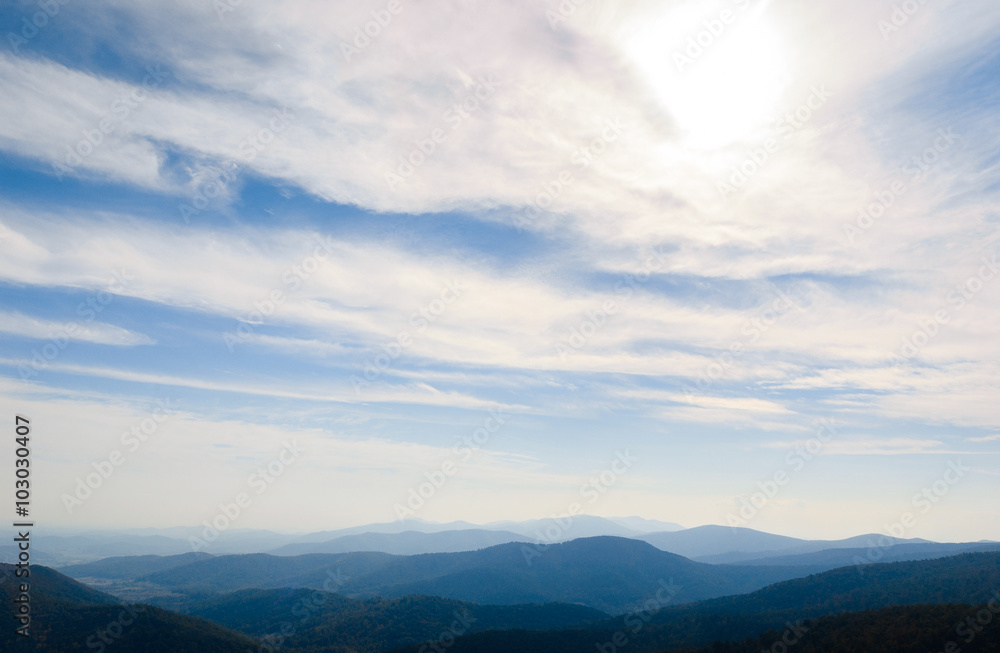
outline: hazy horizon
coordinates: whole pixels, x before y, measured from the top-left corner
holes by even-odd
[[[360,534],[370,533],[381,534],[397,534],[405,532],[414,532],[430,534],[473,529],[506,530],[500,527],[505,524],[521,524],[533,522],[550,522],[566,524],[565,528],[560,529],[558,541],[570,540],[595,535],[574,535],[572,525],[577,519],[568,520],[564,517],[543,517],[508,520],[500,520],[480,523],[462,519],[443,522],[415,518],[386,522],[370,522],[303,529],[279,529],[263,527],[228,526],[212,529],[221,535],[260,532],[266,532],[290,537],[355,530]],[[734,527],[716,523],[703,523],[687,526],[664,520],[654,520],[636,515],[603,516],[581,513],[575,517],[600,518],[632,531],[637,535],[691,530],[709,527],[729,529],[734,533],[742,528],[774,535],[811,541],[836,541],[871,535],[888,535],[889,541],[919,539],[943,543],[953,543],[1000,542],[997,538],[981,538],[976,540],[948,539],[936,539],[917,536],[887,534],[885,528],[866,532],[844,532],[828,537],[813,537],[793,532],[763,530],[749,526]],[[182,538],[193,534],[197,535],[209,527],[210,523],[203,522],[199,524],[178,524],[163,526],[144,526],[114,525],[86,526],[39,524],[35,529],[41,533],[51,533],[62,532],[72,534],[95,533],[133,533],[141,531],[149,531],[155,533],[180,532]],[[658,528],[651,526],[640,528],[615,521],[634,519],[673,525],[677,528]],[[409,523],[438,527],[458,525],[454,528],[424,531],[404,527]],[[370,531],[361,529],[376,526],[384,527],[397,526],[401,528]],[[541,540],[548,540],[543,530]],[[614,537],[631,537],[627,534],[623,534]],[[344,535],[331,535],[335,538]]]

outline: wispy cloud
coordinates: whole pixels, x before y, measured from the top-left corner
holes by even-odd
[[[977,437],[969,437],[967,441],[980,443],[1000,441],[1000,434],[995,434],[993,435]]]
[[[30,317],[20,313],[0,311],[0,332],[36,340],[63,339],[68,341],[76,339],[92,343],[122,346],[151,345],[156,341],[146,335],[132,332],[113,325],[97,323],[84,324],[77,322],[59,323]]]
[[[823,455],[836,455],[859,456],[869,455],[886,456],[923,454],[936,455],[973,453],[968,451],[958,451],[947,448],[944,442],[936,440],[932,440],[905,438],[874,438],[862,440],[852,439],[837,439],[825,444],[823,448]],[[807,441],[778,441],[766,443],[762,446],[769,448],[786,450],[806,446]]]
[[[351,479],[364,488],[383,479],[368,469],[384,441],[394,474],[408,454],[425,465],[479,412],[501,405],[520,418],[478,473],[482,487],[452,506],[455,513],[498,504],[521,463],[549,499],[624,433],[644,447],[662,478],[675,478],[668,461],[713,461],[714,478],[684,478],[692,506],[711,506],[723,486],[802,436],[817,414],[844,422],[844,432],[824,447],[847,479],[872,454],[903,479],[907,454],[927,459],[996,442],[1000,311],[997,134],[996,46],[1000,4],[925,3],[897,31],[884,29],[893,7],[861,0],[830,3],[751,2],[719,39],[681,66],[677,58],[719,8],[709,3],[590,0],[555,25],[537,2],[475,3],[453,0],[404,9],[357,53],[346,48],[380,4],[242,3],[220,16],[212,4],[111,0],[98,8],[61,4],[57,37],[0,52],[0,146],[5,200],[0,205],[0,356],[11,379],[36,345],[76,319],[76,303],[107,293],[109,276],[124,272],[131,280],[33,380],[56,395],[110,401],[167,387],[197,401],[190,414],[215,425],[235,414],[257,423],[261,443],[279,435],[282,419],[297,433],[343,427],[366,446],[336,450],[366,467]],[[638,484],[621,492],[644,506],[664,506],[671,490]],[[253,457],[264,449],[242,448],[230,424],[229,455]],[[740,441],[735,457],[715,445]],[[659,514],[660,518],[696,523],[697,517]]]

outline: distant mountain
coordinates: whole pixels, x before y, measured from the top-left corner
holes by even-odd
[[[303,534],[297,533],[280,533],[263,529],[243,529],[233,528],[219,532],[217,537],[208,547],[206,552],[217,554],[255,553],[262,552],[296,541]],[[204,531],[204,525],[189,527],[177,527],[162,529],[145,528],[141,529],[127,529],[120,532],[130,535],[157,535],[183,541],[185,545],[184,551],[191,551],[192,547],[189,538],[192,536],[202,538]]]
[[[115,598],[90,587],[45,566],[32,565],[28,572],[29,594],[33,607],[44,607],[47,602],[66,602],[87,605],[99,605],[119,602]],[[6,598],[14,599],[20,580],[16,575],[16,566],[8,564],[0,564],[0,592],[4,597],[4,606],[12,605]],[[11,611],[4,609],[4,615]]]
[[[261,554],[213,557],[142,576],[135,579],[186,592],[223,591],[251,588],[307,587],[319,589],[332,573],[348,578],[339,592],[349,596],[394,598],[414,594],[431,595],[482,604],[505,604],[557,602],[578,603],[610,613],[623,613],[670,582],[680,587],[677,601],[693,601],[710,597],[751,591],[776,581],[801,576],[809,571],[792,567],[738,566],[717,566],[698,563],[659,550],[646,543],[625,538],[596,537],[543,547],[515,542],[469,552],[395,556],[377,553],[317,554],[284,557]]]
[[[358,552],[341,554],[310,554],[298,556],[275,556],[267,554],[252,554],[211,557],[141,576],[134,579],[188,592],[208,592],[231,591],[250,588],[321,588],[328,578],[345,576],[349,578],[364,577],[384,568],[399,557],[375,552]]]
[[[1000,587],[1000,552],[968,553],[939,559],[843,567],[822,573],[775,584],[745,595],[712,599],[698,604],[698,611],[749,613],[769,611],[814,616],[840,611],[860,611],[890,606],[924,603],[986,603]]]
[[[92,577],[110,579],[133,579],[153,573],[167,570],[189,564],[197,561],[215,557],[205,553],[187,553],[179,555],[167,556],[150,555],[138,556],[119,556],[106,558],[98,561],[76,565],[71,565],[61,568],[60,572],[74,578],[81,578]]]
[[[641,534],[636,537],[661,549],[699,561],[717,564],[740,564],[746,560],[774,556],[817,552],[825,549],[866,547],[870,541],[878,542],[885,537],[877,534],[857,536],[840,540],[807,540],[768,533],[747,528],[709,525],[672,532]],[[929,543],[925,539],[895,539],[894,543]]]
[[[457,521],[446,523],[438,523],[414,518],[382,523],[370,524],[340,529],[315,532],[297,536],[292,543],[313,543],[324,542],[341,537],[369,533],[400,533],[410,531],[426,533],[433,533],[458,530],[476,529],[499,530],[462,521]]]
[[[551,518],[512,522],[504,521],[487,524],[482,528],[508,530],[537,540],[552,543],[588,537],[606,536],[631,537],[641,535],[642,531],[631,528],[606,518],[588,515],[577,515],[570,519],[559,520]]]
[[[67,535],[50,534],[40,528],[35,535],[44,545],[44,556],[38,560],[39,564],[78,564],[112,556],[141,555],[172,555],[192,551],[191,545],[186,541],[158,535],[145,536],[124,534],[114,531]],[[9,553],[5,550],[2,557],[6,562],[11,560]]]
[[[637,539],[597,536],[549,546],[509,543],[474,551],[400,556],[377,552],[277,556],[262,554],[219,556],[200,555],[121,557],[72,568],[80,577],[113,578],[126,583],[149,583],[175,592],[158,603],[257,637],[279,631],[284,623],[296,629],[279,648],[285,653],[370,653],[397,646],[414,653],[460,617],[468,622],[447,652],[515,650],[521,653],[577,653],[626,636],[629,651],[640,653],[705,646],[715,641],[757,642],[769,628],[780,634],[786,623],[900,605],[981,603],[1000,598],[1000,552],[970,553],[939,559],[845,567],[806,576],[809,569],[790,565],[710,565],[665,552]],[[107,615],[109,597],[38,566],[40,594],[37,613],[80,635],[79,621]],[[204,621],[176,621],[185,617],[151,609],[150,629],[138,642],[167,627],[195,638],[218,638],[220,647],[179,649],[227,651],[237,635],[226,630],[206,631]],[[810,555],[815,566],[852,549],[833,550]],[[896,556],[929,551],[926,544],[900,544]],[[331,582],[338,595],[316,591]],[[847,631],[839,626],[830,632],[839,637]],[[603,619],[601,612],[621,615]],[[832,650],[855,651],[847,645]]]
[[[244,653],[249,649],[256,650],[257,644],[251,639],[199,618],[178,615],[151,606],[131,606],[132,613],[109,596],[93,590],[51,569],[35,565],[30,566],[29,586],[31,611],[30,638],[21,637],[14,632],[17,626],[13,610],[9,609],[18,592],[13,566],[0,564],[0,599],[6,608],[0,612],[0,650],[7,652],[59,653],[88,650],[128,653],[141,651],[145,653]],[[110,645],[99,639],[98,632],[109,638]],[[118,636],[108,636],[109,629]]]
[[[31,559],[39,564],[61,566],[81,564],[113,556],[152,555],[167,556],[188,553],[194,550],[188,536],[201,536],[204,528],[192,528],[119,530],[71,532],[60,529],[37,529],[38,541],[44,543],[44,547],[34,552]],[[298,536],[277,534],[269,531],[234,530],[224,531],[204,551],[215,554],[227,554],[265,551],[294,541]],[[0,550],[0,562],[16,562],[17,551],[11,545],[1,545]]]
[[[438,523],[417,519],[406,519],[393,522],[373,524],[343,529],[318,532],[300,536],[294,540],[294,544],[317,544],[349,536],[359,536],[367,534],[400,534],[408,532],[431,534],[468,531],[498,531],[517,535],[521,541],[542,541],[551,543],[581,538],[606,535],[626,537],[633,537],[656,531],[671,531],[681,529],[679,525],[669,522],[661,522],[634,517],[606,518],[587,515],[576,515],[568,522],[557,522],[554,518],[520,521],[501,521],[478,525],[462,521]],[[450,548],[445,550],[431,552],[449,552]]]
[[[31,559],[33,563],[51,567],[59,567],[68,564],[72,564],[80,561],[80,557],[68,556],[60,552],[48,550],[32,546],[31,551]],[[17,562],[20,551],[16,545],[10,544],[0,545],[0,563],[12,564]],[[9,541],[13,536],[6,538]],[[89,556],[85,559],[90,559]]]
[[[754,565],[807,567],[823,571],[853,565],[859,561],[863,563],[895,562],[931,559],[952,556],[968,552],[983,552],[1000,551],[1000,543],[978,543],[944,544],[927,542],[902,544],[882,547],[828,549],[816,552],[788,555],[774,555],[743,560],[738,564],[745,565]],[[700,558],[700,561],[711,562],[712,556]]]
[[[513,650],[523,653],[574,653],[594,650],[595,645],[626,637],[629,651],[640,653],[676,648],[705,646],[716,641],[740,641],[771,629],[781,632],[787,623],[841,613],[873,610],[900,605],[939,604],[960,604],[981,605],[993,599],[1000,600],[1000,553],[974,553],[941,559],[844,568],[774,584],[745,595],[722,597],[676,607],[670,606],[615,618],[590,628],[547,632],[496,632],[473,634],[456,640],[449,653]],[[817,651],[867,651],[861,646],[816,650]],[[902,650],[925,653],[926,649],[907,648]]]
[[[747,528],[708,525],[678,531],[641,534],[638,538],[662,550],[691,558],[736,552],[763,552],[787,549],[805,544],[807,540],[772,534]]]
[[[639,517],[610,517],[608,520],[625,527],[638,532],[648,533],[685,530],[685,527],[673,522],[665,522],[657,520],[646,519]]]
[[[606,619],[608,614],[582,606],[562,604],[500,606],[483,606],[436,597],[412,596],[395,599],[377,599],[353,600],[334,594],[323,594],[318,598],[313,590],[280,589],[276,590],[244,590],[186,604],[179,608],[183,613],[203,617],[228,628],[257,637],[277,634],[291,626],[295,632],[285,638],[280,649],[334,647],[338,650],[377,651],[435,639],[457,622],[460,632],[475,632],[490,629],[539,629],[584,627]]]
[[[400,555],[470,551],[512,541],[556,543],[585,537],[606,536],[628,537],[645,541],[662,550],[711,564],[760,564],[764,558],[776,558],[840,548],[868,548],[871,541],[884,542],[885,537],[877,534],[857,536],[840,540],[807,540],[762,532],[751,529],[711,525],[685,529],[678,524],[634,517],[605,518],[578,514],[570,522],[551,519],[493,522],[481,526],[462,521],[440,523],[412,519],[304,534],[288,534],[264,530],[234,529],[223,531],[216,540],[198,551],[213,555],[223,555],[266,552],[286,556],[316,553],[375,551]],[[170,556],[193,552],[190,536],[201,537],[203,527],[175,527],[177,528],[74,532],[59,530],[42,532],[45,547],[36,552],[37,563],[58,567],[81,564],[109,557],[140,555]],[[0,546],[0,561],[14,561],[18,551],[9,544]],[[895,540],[896,544],[938,544],[924,540]],[[829,563],[820,561],[815,569],[829,569]],[[941,549],[942,555],[964,549]],[[802,564],[812,565],[813,561],[804,558]]]
[[[533,539],[507,531],[496,531],[480,529],[464,529],[431,533],[408,531],[397,533],[366,533],[339,537],[325,542],[288,544],[268,552],[277,555],[287,556],[311,553],[338,553],[372,551],[403,555],[411,555],[425,553],[440,553],[470,551],[504,543],[533,541]]]

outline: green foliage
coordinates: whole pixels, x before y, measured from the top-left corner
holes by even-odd
[[[145,575],[134,579],[188,591],[228,591],[250,588],[306,587],[320,588],[329,576],[327,572],[338,572],[353,577],[366,574],[383,567],[398,557],[388,554],[369,552],[340,554],[310,554],[286,557],[263,554],[230,555],[208,558]]]
[[[750,591],[777,581],[800,576],[803,572],[795,567],[726,567],[699,563],[660,550],[644,542],[618,537],[594,537],[553,545],[541,550],[519,543],[503,544],[471,552],[395,556],[379,553],[322,554],[282,557],[263,554],[214,557],[139,577],[138,580],[184,591],[226,591],[251,588],[302,587],[320,589],[335,570],[347,578],[346,584],[337,590],[347,595],[366,597],[399,597],[416,594],[439,596],[481,604],[545,603],[549,602],[580,603],[608,613],[626,613],[657,592],[660,581],[672,581],[682,589],[675,600],[684,602]]]
[[[718,598],[687,605],[666,608],[637,616],[613,618],[589,629],[539,633],[526,631],[479,633],[460,638],[448,653],[459,653],[498,650],[516,650],[523,653],[568,653],[596,650],[596,645],[612,642],[617,632],[628,638],[628,653],[707,645],[714,641],[739,641],[770,629],[781,630],[789,622],[845,612],[855,612],[902,605],[933,604],[983,604],[1000,589],[1000,553],[976,553],[935,560],[849,567],[776,584],[746,595]]]
[[[992,613],[986,606],[950,605],[915,605],[825,617],[805,623],[806,633],[788,649],[800,653],[923,653],[949,650],[953,653],[1000,653],[1000,614]],[[777,644],[785,633],[772,630],[739,643],[726,643],[718,642],[694,653],[758,653],[762,651],[783,650]]]
[[[256,638],[281,632],[282,653],[374,653],[395,648],[407,653],[418,653],[425,643],[446,636],[448,653],[472,653],[507,650],[523,653],[574,653],[595,651],[718,653],[752,653],[775,650],[789,621],[804,625],[804,636],[787,650],[795,652],[937,653],[955,641],[949,653],[1000,653],[1000,616],[981,606],[1000,595],[1000,553],[973,553],[941,559],[844,568],[782,582],[746,594],[656,608],[612,618],[584,605],[474,605],[439,596],[356,598],[290,585],[298,578],[310,578],[317,588],[332,577],[357,591],[400,590],[420,584],[501,599],[516,590],[522,596],[587,598],[618,606],[654,596],[661,577],[691,583],[703,593],[742,583],[760,583],[761,577],[747,576],[745,567],[704,565],[621,538],[591,538],[548,548],[528,566],[519,545],[504,545],[467,553],[401,557],[367,553],[276,558],[272,556],[221,556],[165,567],[145,577],[202,592],[257,581],[279,584],[277,589],[245,589],[224,594],[191,595],[177,603],[183,615],[148,606],[106,648],[109,653],[138,651],[239,652],[266,650]],[[32,566],[32,641],[17,640],[13,615],[7,610],[0,619],[0,651],[89,651],[101,645],[95,635],[120,619],[124,608],[109,597],[44,567]],[[0,567],[0,598],[10,605],[16,587],[10,564]],[[955,626],[978,613],[991,618],[971,640]],[[106,562],[110,569],[146,569],[164,560]],[[451,632],[461,635],[451,643]]]
[[[184,554],[168,556],[149,555],[137,556],[115,556],[89,563],[72,565],[61,568],[61,572],[73,578],[94,577],[113,579],[135,579],[142,576],[183,566],[201,560],[214,557],[207,553],[192,552]]]
[[[44,566],[31,566],[28,580],[31,611],[30,638],[24,638],[14,633],[17,626],[11,606],[20,580],[13,575],[11,565],[3,565],[0,569],[0,597],[5,607],[0,613],[0,651],[13,652],[64,653],[78,651],[97,651],[103,647],[110,653],[244,653],[249,647],[257,648],[253,640],[204,620],[172,613],[153,607],[135,606],[136,615],[130,615],[114,598],[91,589]],[[112,642],[107,645],[99,639],[98,632],[108,632],[109,626],[116,637],[105,634]]]
[[[32,565],[30,569],[30,575],[27,581],[30,586],[33,603],[36,595],[43,605],[51,601],[61,601],[97,605],[118,602],[114,597],[91,588],[44,566]],[[0,564],[0,594],[5,606],[9,606],[17,591],[18,584],[24,581],[15,576],[16,566],[9,564]]]
[[[559,604],[494,606],[481,606],[438,597],[412,596],[394,599],[350,599],[334,594],[299,589],[295,590],[244,590],[194,602],[181,608],[185,614],[198,615],[229,628],[259,637],[271,634],[287,634],[283,647],[318,649],[333,643],[353,651],[378,651],[436,639],[450,627],[460,633],[487,630],[564,628],[594,623],[607,618],[607,614],[583,606]]]

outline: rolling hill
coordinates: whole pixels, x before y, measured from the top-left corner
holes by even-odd
[[[312,553],[339,553],[372,551],[403,555],[472,551],[490,546],[512,542],[528,542],[534,539],[508,531],[498,531],[479,529],[464,529],[460,530],[426,533],[415,531],[406,531],[399,533],[366,533],[342,536],[325,542],[295,543],[280,547],[269,552],[274,555],[288,556]]]
[[[571,628],[589,625],[607,618],[607,614],[583,606],[562,604],[500,606],[484,606],[435,597],[411,596],[395,599],[374,599],[354,600],[337,595],[304,590],[283,589],[279,590],[244,590],[190,603],[179,608],[183,613],[203,617],[228,628],[253,636],[277,639],[284,632],[283,649],[290,647],[311,649],[333,646],[360,651],[379,651],[434,639],[451,626],[464,633],[486,630]]]
[[[257,648],[253,640],[205,620],[176,614],[152,606],[121,606],[114,598],[96,591],[46,567],[32,565],[29,576],[31,617],[29,629],[30,639],[15,634],[16,623],[13,611],[5,608],[0,615],[0,650],[12,652],[63,653],[76,650],[85,650],[121,652],[166,653],[170,652],[189,653],[244,653],[250,647]],[[17,590],[12,565],[0,565],[0,600],[6,606],[12,606]]]
[[[387,554],[370,552],[340,554],[311,554],[299,556],[275,556],[267,554],[232,555],[212,557],[140,576],[136,580],[149,582],[162,586],[186,591],[213,592],[253,588],[273,588],[290,587],[321,588],[328,577],[345,575],[349,578],[363,577],[383,568],[398,557]]]
[[[742,564],[743,560],[775,556],[809,553],[838,548],[859,548],[868,546],[870,541],[878,542],[881,536],[876,534],[857,536],[840,540],[807,540],[768,533],[748,528],[708,525],[672,532],[662,532],[643,534],[636,537],[666,551],[687,557],[697,561],[718,564]],[[917,539],[910,540],[896,539],[895,544],[912,543],[924,543],[928,541]]]
[[[738,643],[719,643],[692,653],[755,653],[772,650],[788,633],[786,641],[793,641],[795,653],[921,653],[950,650],[954,653],[1000,653],[1000,616],[986,606],[949,605],[920,605],[892,607],[869,611],[848,613],[807,621],[800,626],[801,632],[771,630]],[[976,622],[970,627],[968,620],[984,613],[995,615],[986,623]]]
[[[809,571],[793,567],[737,566],[707,565],[665,552],[643,542],[625,538],[601,537],[580,539],[543,548],[517,543],[499,545],[471,552],[395,556],[379,553],[319,554],[286,557],[261,554],[208,558],[143,575],[135,579],[184,592],[210,592],[254,588],[320,588],[333,573],[347,578],[340,592],[350,596],[395,598],[413,594],[424,594],[483,604],[545,603],[550,602],[580,603],[609,613],[624,613],[659,587],[659,583],[670,581],[682,587],[678,600],[690,601],[751,591],[777,581],[801,576]]]
[[[990,543],[941,544],[928,542],[924,543],[898,544],[885,547],[846,548],[830,549],[809,553],[753,558],[741,561],[739,565],[787,565],[799,567],[808,567],[825,570],[854,565],[860,561],[864,563],[878,563],[924,560],[952,556],[968,552],[987,552],[1000,551],[1000,543]]]
[[[1000,599],[1000,553],[971,553],[942,559],[870,565],[839,569],[775,584],[745,595],[721,597],[686,605],[661,607],[611,619],[592,628],[542,632],[510,631],[477,633],[458,638],[448,653],[461,653],[490,650],[517,650],[523,653],[571,653],[594,650],[595,645],[602,645],[624,637],[631,651],[638,653],[676,648],[706,646],[716,641],[741,641],[772,629],[780,631],[789,623],[847,612],[878,610],[889,607],[928,604],[957,604],[980,605]]]
[[[792,651],[800,653],[922,653],[941,651],[956,653],[1000,653],[1000,615],[996,615],[978,632],[972,627],[959,625],[985,610],[991,612],[987,607],[949,604],[888,607],[870,611],[844,613],[761,631],[737,642],[723,641],[723,635],[714,636],[707,627],[702,638],[711,644],[702,647],[660,648],[635,638],[635,634],[629,628],[598,633],[584,630],[538,633],[523,631],[488,631],[458,638],[448,653],[493,653],[500,651],[563,653],[588,653],[595,650],[610,653],[621,651],[640,653],[750,653]],[[397,649],[391,653],[416,653],[420,648],[411,646]],[[612,639],[615,635],[623,645],[615,646]]]
[[[118,556],[106,558],[93,562],[67,566],[60,569],[61,573],[76,578],[93,577],[113,579],[132,579],[149,574],[182,566],[198,561],[214,557],[205,553],[187,553],[171,556],[146,555],[140,556]]]

